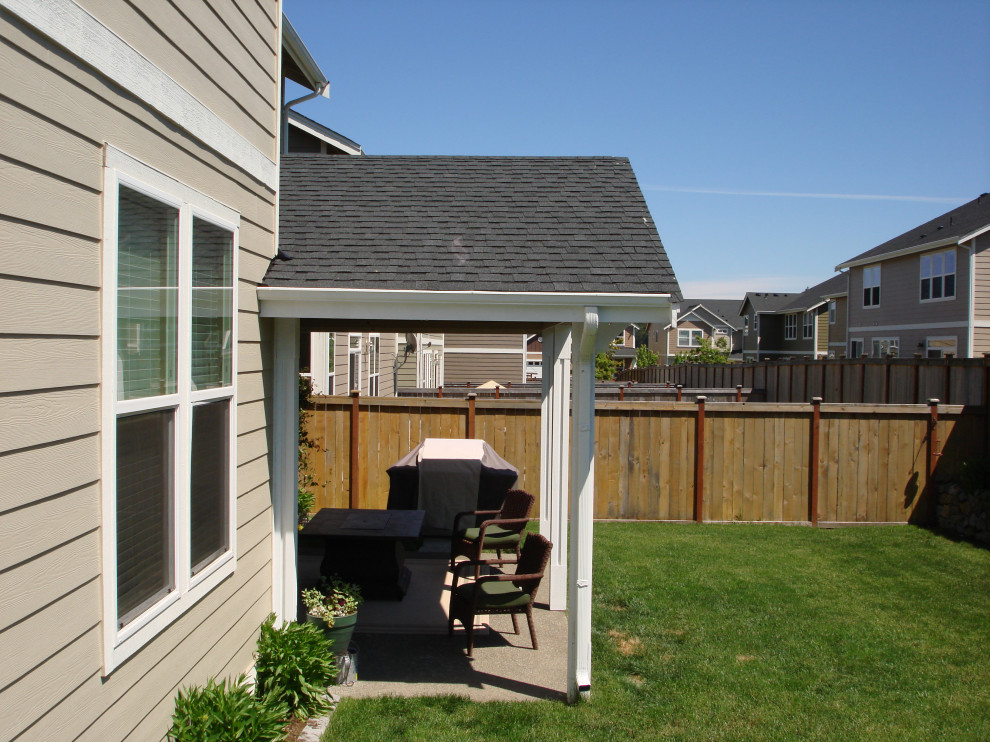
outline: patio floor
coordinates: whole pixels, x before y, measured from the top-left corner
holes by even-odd
[[[566,699],[567,613],[549,610],[546,604],[537,603],[534,617],[540,650],[532,650],[525,616],[519,616],[520,635],[513,634],[510,615],[487,616],[482,623],[492,626],[493,631],[475,630],[474,658],[467,658],[465,636],[458,623],[453,637],[447,636],[447,611],[451,576],[446,569],[447,541],[428,541],[420,551],[406,558],[412,575],[409,591],[403,601],[367,601],[360,609],[354,642],[358,645],[357,680],[352,686],[337,686],[333,694],[341,699],[385,695],[413,696],[459,694],[477,701],[506,700]]]

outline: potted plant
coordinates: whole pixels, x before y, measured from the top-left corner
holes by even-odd
[[[359,586],[344,581],[335,575],[328,579],[322,576],[320,586],[306,589],[301,592],[302,601],[307,611],[307,621],[316,625],[323,629],[328,638],[333,639],[335,655],[346,655],[356,623],[358,606],[363,601]]]

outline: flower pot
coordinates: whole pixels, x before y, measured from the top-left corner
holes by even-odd
[[[357,619],[357,612],[346,616],[335,617],[333,626],[329,627],[326,621],[320,618],[307,614],[306,618],[308,622],[318,626],[322,629],[327,637],[333,640],[333,653],[338,656],[347,654],[349,644],[355,628]]]

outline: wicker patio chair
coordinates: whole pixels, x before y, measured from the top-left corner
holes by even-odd
[[[495,551],[501,561],[503,551],[514,553],[514,559],[509,559],[509,563],[518,559],[522,533],[527,523],[536,498],[531,494],[522,490],[514,489],[507,492],[500,510],[474,511],[464,511],[457,514],[454,519],[451,541],[450,559],[448,569],[454,571],[456,558],[465,557],[472,562],[483,562],[482,553],[486,551]],[[469,516],[472,518],[469,527],[461,527],[461,521]],[[489,518],[477,523],[483,516],[492,516]],[[476,565],[476,578],[481,568]]]
[[[540,534],[529,534],[526,539],[517,562],[515,574],[499,574],[485,575],[472,581],[458,584],[459,569],[476,564],[468,561],[458,563],[454,571],[449,610],[448,634],[452,636],[455,620],[459,620],[466,631],[468,658],[473,654],[473,635],[476,616],[490,614],[510,614],[515,634],[520,634],[516,614],[526,613],[533,649],[538,650],[538,643],[533,620],[532,607],[552,549],[552,543]],[[485,564],[501,563],[506,560],[494,560]]]

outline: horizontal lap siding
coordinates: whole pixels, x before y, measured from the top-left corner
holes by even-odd
[[[523,383],[523,354],[521,349],[519,353],[444,353],[444,384],[460,384],[468,382],[478,384],[493,380],[503,384],[507,382]]]
[[[268,479],[265,390],[261,375],[271,360],[270,328],[260,326],[254,294],[274,249],[274,194],[142,104],[6,13],[0,18],[0,101],[4,132],[0,140],[0,318],[0,406],[0,517],[6,544],[0,564],[0,594],[14,597],[0,606],[0,684],[5,712],[0,721],[1,739],[159,739],[168,727],[175,689],[218,673],[248,669],[258,624],[271,609],[271,501]],[[104,141],[241,213],[239,348],[249,372],[240,375],[238,395],[238,564],[235,573],[106,679],[102,680],[100,372],[103,146]],[[87,3],[94,14],[176,78],[270,157],[274,157],[276,17],[251,4],[244,12],[233,4],[146,3],[140,12],[122,3]],[[148,21],[149,17],[185,43],[182,56]],[[242,45],[227,29],[252,29]],[[251,66],[249,58],[267,47],[272,55]],[[201,30],[210,36],[210,45],[199,43]]]

